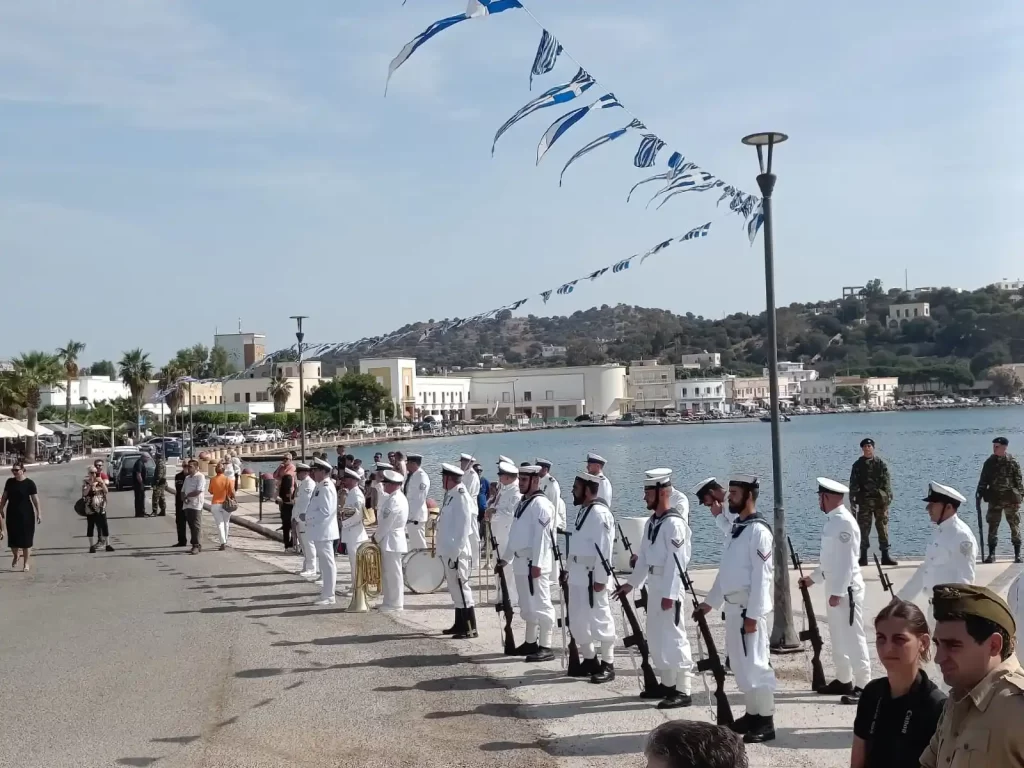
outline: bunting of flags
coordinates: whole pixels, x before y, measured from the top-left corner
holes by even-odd
[[[556,119],[542,137],[537,149],[537,165],[556,141],[570,128],[585,117],[591,111],[618,107],[622,106],[612,93],[604,95],[590,105],[576,109]]]
[[[631,129],[644,130],[645,126],[637,119],[633,119],[629,124],[622,128],[603,135],[593,140],[571,156],[564,166],[559,178],[559,186],[562,186],[564,175],[569,166],[578,159],[591,151],[624,135]]]
[[[531,114],[542,109],[568,102],[575,99],[594,85],[595,81],[581,66],[573,79],[566,83],[552,88],[540,96],[532,100],[522,107],[499,128],[494,137],[492,148],[492,156],[493,156],[498,139],[516,123]]]
[[[546,30],[542,30],[542,36],[533,63],[530,76],[530,90],[532,91],[533,76],[541,76],[550,72],[554,69],[557,60],[562,51],[562,47],[555,37]]]

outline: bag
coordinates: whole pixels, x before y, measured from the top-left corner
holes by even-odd
[[[222,509],[227,512],[232,513],[238,510],[238,504],[233,498],[229,497],[225,499],[222,505]]]
[[[86,517],[88,513],[87,511],[86,502],[84,497],[77,500],[74,505],[74,509],[75,513],[82,517]]]

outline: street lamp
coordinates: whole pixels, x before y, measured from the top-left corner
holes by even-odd
[[[771,438],[774,505],[774,619],[770,639],[770,649],[777,653],[793,652],[803,649],[795,630],[791,603],[786,532],[782,488],[778,362],[778,346],[774,278],[772,195],[777,178],[772,172],[773,148],[789,139],[785,133],[765,132],[748,135],[742,139],[742,143],[756,148],[760,171],[756,179],[761,192],[764,234],[766,305],[769,342],[769,378],[771,421]],[[767,160],[763,151],[767,146]]]
[[[303,360],[302,355],[304,334],[302,328],[303,319],[308,319],[308,316],[291,316],[291,318],[297,322],[297,328],[296,335],[297,341],[300,394],[300,439],[301,459],[302,463],[306,461],[306,424],[304,400],[304,383]]]

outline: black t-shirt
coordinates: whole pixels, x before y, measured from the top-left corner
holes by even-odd
[[[8,510],[14,514],[26,514],[34,512],[30,497],[37,494],[37,489],[33,480],[29,478],[18,480],[12,477],[6,480],[4,490],[8,500]]]
[[[288,473],[284,473],[280,480],[279,496],[283,503],[288,504],[293,503],[294,497],[295,477]]]
[[[865,688],[859,700],[853,732],[867,743],[865,768],[919,768],[919,759],[935,732],[946,698],[924,672],[920,670],[918,677],[907,694],[895,699],[891,697],[889,680],[885,678],[873,680]]]

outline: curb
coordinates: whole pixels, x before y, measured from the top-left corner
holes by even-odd
[[[231,514],[230,522],[260,534],[267,538],[283,543],[283,534],[267,527],[256,521],[254,521],[245,516],[238,514]],[[204,511],[211,512],[211,503],[204,503]]]

